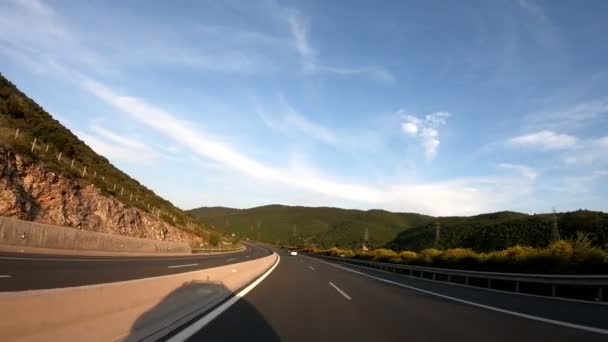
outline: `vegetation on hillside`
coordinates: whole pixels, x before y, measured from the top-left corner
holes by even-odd
[[[589,236],[579,232],[576,238],[567,241],[559,240],[543,248],[526,247],[517,245],[503,250],[485,253],[479,253],[470,249],[456,248],[442,250],[432,248],[423,250],[419,252],[409,251],[395,251],[388,249],[379,249],[371,251],[367,251],[333,248],[324,250],[313,248],[303,248],[303,252],[368,260],[422,266],[485,271],[527,273],[592,274],[608,274],[608,250],[592,246]]]
[[[212,208],[199,208],[188,211],[203,221],[212,224],[219,230],[228,234],[234,233],[241,238],[247,238],[259,241],[277,244],[287,244],[299,246],[309,246],[332,247],[336,245],[349,248],[360,247],[364,241],[365,231],[368,230],[368,245],[375,247],[380,247],[396,237],[398,233],[411,227],[421,225],[431,221],[432,217],[418,214],[402,213],[393,213],[381,210],[371,210],[367,211],[322,207],[311,207],[271,205],[248,209]]]
[[[510,212],[502,212],[466,217],[446,217],[438,218],[424,225],[403,231],[392,241],[385,246],[394,250],[411,250],[418,251],[428,248],[466,248],[481,252],[500,250],[517,245],[537,247],[546,247],[551,241],[551,234],[555,223],[562,238],[567,239],[575,239],[578,231],[587,234],[593,246],[604,247],[608,242],[608,213],[580,210],[571,212],[552,214],[540,214],[532,215]],[[439,239],[436,238],[438,224],[439,226]]]
[[[203,227],[192,217],[115,167],[105,158],[99,155],[37,104],[16,88],[13,84],[0,74],[0,145],[10,148],[27,160],[35,162],[50,170],[67,177],[78,180],[85,184],[93,184],[106,194],[119,198],[121,202],[155,214],[168,223],[200,235]]]

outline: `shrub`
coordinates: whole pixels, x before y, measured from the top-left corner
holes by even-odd
[[[212,245],[217,247],[220,244],[221,240],[221,236],[217,233],[214,232],[210,234],[209,239],[209,243]]]
[[[429,264],[433,263],[434,259],[442,254],[442,250],[441,252],[440,250],[433,248],[429,249],[426,249],[422,250],[419,254],[419,260],[425,263]]]
[[[401,257],[402,262],[408,263],[413,261],[417,259],[418,258],[418,254],[414,252],[410,251],[401,251],[399,254],[400,259]]]
[[[374,251],[373,250],[374,257],[371,259],[374,261],[388,261],[393,258],[398,258],[398,254],[395,251],[387,249],[378,249]],[[400,259],[399,261],[396,262],[400,262]]]

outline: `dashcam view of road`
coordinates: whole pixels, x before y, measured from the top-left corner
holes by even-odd
[[[608,1],[563,2],[539,0],[399,1],[254,0],[250,1],[99,1],[0,0],[0,341],[21,342],[52,341],[509,341],[608,341],[608,44]]]

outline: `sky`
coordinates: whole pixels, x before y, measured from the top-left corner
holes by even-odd
[[[0,71],[92,148],[127,173],[183,209],[215,205],[243,208],[274,203],[415,212],[436,215],[469,215],[505,209],[530,213],[584,209],[608,211],[608,1],[479,0],[463,1],[253,1],[76,1],[6,0],[0,2]]]

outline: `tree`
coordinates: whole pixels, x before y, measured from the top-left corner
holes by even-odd
[[[214,232],[210,234],[209,239],[209,243],[212,245],[217,247],[220,244],[221,240],[221,236],[217,233]]]

